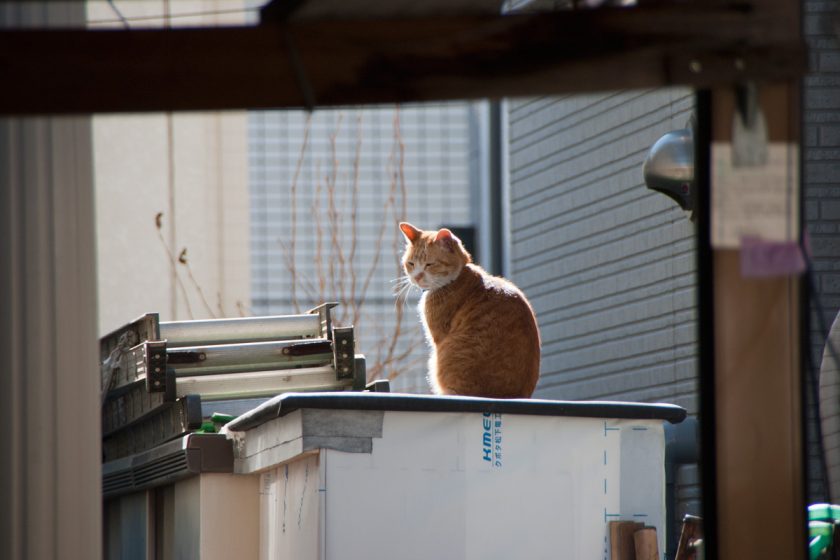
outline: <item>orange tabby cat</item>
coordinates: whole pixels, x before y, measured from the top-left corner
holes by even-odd
[[[526,398],[532,395],[539,376],[540,354],[540,337],[534,313],[524,294],[510,282],[502,278],[492,276],[474,264],[458,238],[447,229],[424,231],[404,222],[399,225],[408,243],[402,261],[408,280],[424,291],[419,307],[424,329],[432,350],[429,362],[429,379],[433,392],[438,394],[478,396],[498,398]]]

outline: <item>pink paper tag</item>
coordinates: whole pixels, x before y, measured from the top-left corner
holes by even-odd
[[[787,242],[778,242],[766,241],[753,237],[744,237],[741,241],[741,273],[743,277],[768,277],[800,274],[806,270],[806,262],[799,244],[795,241]]]

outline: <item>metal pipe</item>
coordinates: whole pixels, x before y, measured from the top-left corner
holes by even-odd
[[[167,351],[167,368],[175,371],[176,377],[260,371],[299,368],[303,366],[332,365],[333,361],[332,345],[329,340],[320,338],[301,341],[280,341],[184,347]]]
[[[230,343],[244,343],[286,339],[299,339],[320,336],[320,319],[318,314],[302,315],[273,316],[203,320],[164,322],[159,323],[161,340],[167,340],[167,346],[171,348]]]

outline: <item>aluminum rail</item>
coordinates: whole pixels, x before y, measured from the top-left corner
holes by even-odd
[[[177,378],[176,391],[178,397],[194,394],[200,394],[203,401],[264,396],[272,396],[291,391],[332,391],[352,388],[352,380],[337,380],[334,369],[329,366],[311,368],[304,368],[292,370],[247,373]]]
[[[175,371],[176,377],[290,369],[311,366],[332,365],[334,356],[331,343],[328,339],[316,338],[315,339],[260,342],[183,347],[167,351],[167,367]]]
[[[299,315],[275,316],[183,321],[161,322],[159,326],[161,339],[167,341],[167,347],[172,348],[231,343],[259,342],[272,340],[308,338],[321,336],[320,316],[316,314]]]

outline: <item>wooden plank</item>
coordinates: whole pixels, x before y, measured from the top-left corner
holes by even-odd
[[[635,554],[635,560],[659,560],[659,554],[656,528],[649,527],[638,530],[633,535]]]
[[[802,318],[800,306],[800,283],[798,277],[743,278],[738,250],[714,249],[711,256],[711,277],[713,296],[714,350],[713,413],[715,477],[704,477],[707,492],[713,489],[717,512],[707,511],[703,518],[712,526],[705,527],[713,558],[804,558],[806,537],[803,470],[800,331]],[[767,120],[770,141],[799,143],[799,101],[797,84],[784,83],[762,87],[758,98]],[[717,141],[729,141],[734,114],[732,90],[717,89],[712,92],[712,136]]]
[[[629,521],[612,521],[609,523],[610,545],[610,560],[635,560],[635,554],[634,533],[644,527],[644,523]]]
[[[778,79],[794,77],[805,69],[804,47],[779,19],[761,12],[729,7],[704,8],[691,4],[505,16],[461,16],[352,21],[313,21],[265,24],[251,27],[124,30],[17,30],[0,32],[0,82],[15,86],[0,88],[0,114],[71,113],[293,107],[528,95],[674,85],[710,85],[752,78]]]
[[[328,19],[380,19],[401,17],[473,15],[496,15],[500,13],[502,1],[498,0],[426,0],[422,3],[411,0],[391,0],[384,2],[372,0],[270,0],[260,10],[260,21],[294,21]]]
[[[738,251],[717,251],[714,257],[716,302],[716,412],[718,531],[718,545],[721,558],[804,558],[805,540],[801,406],[799,347],[799,283],[798,278],[742,279]]]

